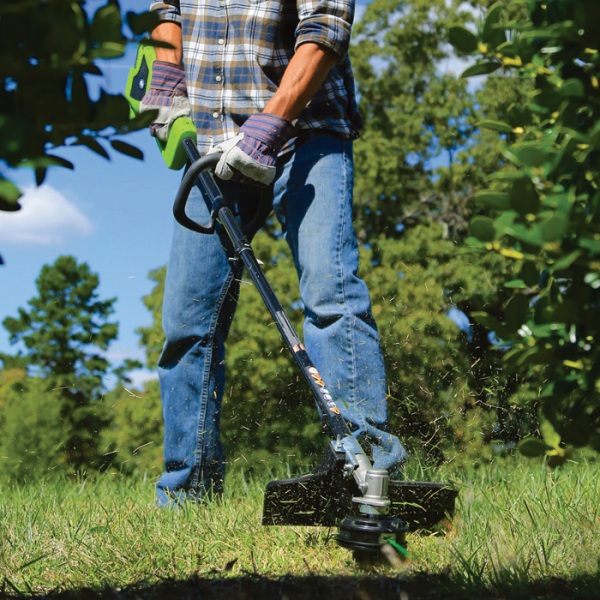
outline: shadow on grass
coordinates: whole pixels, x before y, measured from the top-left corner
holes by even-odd
[[[517,582],[491,590],[469,582],[457,581],[449,576],[442,575],[412,574],[408,577],[371,574],[348,576],[288,576],[273,578],[250,574],[239,577],[193,577],[187,580],[167,580],[151,584],[140,584],[122,589],[116,588],[67,590],[46,592],[42,594],[22,594],[0,587],[0,597],[13,598],[43,598],[65,600],[130,600],[178,599],[185,600],[248,600],[252,599],[269,600],[437,600],[479,599],[494,600],[540,599],[551,600],[584,599],[600,598],[600,575],[575,578],[571,580],[554,579],[545,581],[522,583]]]

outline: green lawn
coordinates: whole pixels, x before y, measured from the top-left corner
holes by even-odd
[[[370,570],[358,568],[349,552],[335,545],[336,529],[263,527],[260,523],[263,481],[232,477],[224,500],[174,511],[157,510],[153,503],[153,480],[127,479],[106,473],[93,482],[46,482],[24,487],[0,486],[0,595],[129,598],[173,597],[184,598],[320,598],[428,598],[535,597],[545,598],[600,597],[600,464],[589,460],[553,471],[534,461],[507,459],[469,470],[446,468],[427,477],[454,481],[460,489],[456,518],[444,534],[408,537],[411,558],[400,568],[383,565]]]

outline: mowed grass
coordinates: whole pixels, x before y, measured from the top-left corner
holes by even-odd
[[[384,564],[366,570],[354,563],[351,553],[335,544],[336,529],[318,528],[266,527],[261,526],[262,492],[269,477],[249,479],[239,475],[230,478],[224,499],[199,506],[190,504],[179,510],[158,510],[154,505],[154,487],[151,479],[129,479],[107,473],[88,481],[48,481],[22,487],[0,485],[0,595],[11,596],[116,597],[289,598],[386,598],[575,597],[600,598],[600,465],[593,461],[576,462],[554,471],[537,462],[504,458],[477,468],[415,474],[415,478],[454,481],[460,490],[455,519],[443,533],[407,536],[411,558],[399,568]]]

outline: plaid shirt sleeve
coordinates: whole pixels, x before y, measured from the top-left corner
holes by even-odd
[[[354,0],[297,0],[299,22],[296,32],[296,47],[307,42],[316,43],[328,48],[334,52],[342,59],[346,56],[349,46],[355,6]]]
[[[149,10],[157,12],[161,21],[169,21],[177,23],[181,23],[179,0],[166,0],[162,1],[152,2]]]

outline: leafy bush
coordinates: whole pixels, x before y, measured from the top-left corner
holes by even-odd
[[[510,293],[501,316],[480,312],[476,318],[510,346],[504,361],[507,368],[539,384],[542,441],[532,437],[521,442],[521,451],[530,456],[548,455],[554,463],[565,461],[573,447],[590,446],[600,452],[600,354],[598,346],[600,319],[600,75],[600,4],[592,0],[534,0],[528,2],[529,16],[526,20],[508,21],[503,18],[503,2],[490,7],[477,34],[458,26],[451,31],[454,46],[464,53],[477,56],[480,60],[465,72],[465,76],[509,69],[533,84],[529,101],[506,122],[488,121],[480,125],[496,130],[505,140],[506,166],[489,180],[489,188],[478,193],[479,202],[496,211],[496,217],[477,216],[469,223],[473,242],[478,248],[504,257],[513,263],[514,276],[504,284]]]

